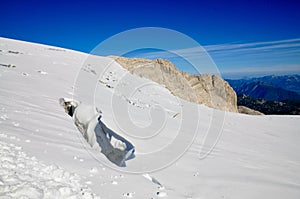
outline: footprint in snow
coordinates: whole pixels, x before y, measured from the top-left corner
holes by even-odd
[[[16,138],[15,136],[10,136],[9,138],[13,140],[17,139]]]
[[[43,75],[49,74],[47,72],[39,70],[40,71],[36,71],[39,73]]]
[[[10,118],[5,114],[0,117],[0,118],[5,121],[6,120]]]
[[[91,173],[98,173],[98,169],[96,167],[92,167],[89,171]]]
[[[114,179],[123,178],[123,175],[114,175],[116,176],[111,176],[111,179]]]
[[[85,183],[89,185],[93,184],[92,183],[91,181],[86,181]]]
[[[16,127],[18,127],[20,124],[16,122],[12,122],[12,124]]]
[[[166,197],[167,195],[167,193],[165,192],[157,192],[157,194],[155,194],[159,197]]]
[[[74,160],[78,160],[78,158],[80,162],[83,162],[85,160],[81,158],[76,157],[78,156],[73,156],[73,157]]]
[[[128,193],[124,193],[123,196],[127,198],[132,198],[134,196],[135,192],[130,192]]]
[[[7,135],[2,133],[1,132],[0,137],[4,138],[7,138]]]
[[[118,185],[118,182],[116,181],[111,181],[111,184],[114,185]]]

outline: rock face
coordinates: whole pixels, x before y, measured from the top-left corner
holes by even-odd
[[[150,60],[139,58],[129,58],[113,56],[110,56],[122,66],[128,70],[132,73],[151,80],[165,86],[172,94],[176,96],[186,100],[192,102],[205,105],[217,109],[233,112],[238,112],[237,105],[237,97],[235,92],[230,86],[227,82],[220,77],[216,75],[194,75],[179,71],[170,61],[166,60],[160,58],[155,60]]]
[[[238,110],[240,114],[241,113],[251,115],[264,115],[264,114],[260,112],[249,108],[244,106],[238,106]]]

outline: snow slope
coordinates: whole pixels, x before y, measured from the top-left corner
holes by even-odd
[[[51,192],[55,198],[64,198],[73,196],[91,198],[95,197],[108,198],[187,198],[192,199],[211,198],[300,198],[300,137],[299,130],[300,116],[251,116],[218,111],[178,99],[162,86],[145,79],[130,74],[120,66],[109,58],[93,56],[65,49],[0,38],[0,156],[0,196],[17,196],[26,195],[30,198],[47,198]],[[102,120],[112,130],[130,140],[136,148],[136,157],[128,161],[126,168],[119,168],[113,164],[102,154],[91,149],[75,126],[71,117],[66,114],[57,101],[62,97],[74,98],[92,104],[103,113]],[[206,155],[216,140],[218,141],[212,151]],[[220,136],[216,133],[221,128]],[[50,190],[56,189],[55,194]]]
[[[40,162],[34,157],[28,157],[22,150],[22,148],[13,144],[8,144],[0,141],[0,152],[1,156],[0,158],[1,162],[0,173],[1,173],[0,190],[1,196],[5,196],[8,198],[20,198],[25,196],[31,198],[50,198],[100,198],[92,193],[88,187],[79,183],[80,179],[77,175],[68,172],[54,165],[46,165]],[[8,136],[4,134],[0,134],[3,139]]]

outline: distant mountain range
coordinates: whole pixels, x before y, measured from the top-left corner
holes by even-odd
[[[265,114],[300,114],[300,75],[293,75],[277,76],[271,75],[273,76],[266,76],[258,78],[244,79],[235,80],[225,79],[232,87],[236,91],[238,98],[238,105],[242,105],[261,112]]]
[[[238,95],[244,94],[251,97],[255,98],[259,98],[267,100],[280,101],[292,99],[293,100],[300,100],[300,75],[287,75],[285,76],[268,76],[257,78],[245,79],[233,80],[227,79],[226,81],[231,85]]]
[[[278,87],[280,87],[286,90],[292,91],[297,93],[300,94],[300,75],[291,75],[277,76],[274,75],[270,76],[266,76],[258,78],[254,78],[250,81],[256,82],[261,81],[259,82],[269,83]]]

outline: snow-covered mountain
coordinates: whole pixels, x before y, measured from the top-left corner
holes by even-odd
[[[90,55],[60,48],[0,38],[0,196],[6,198],[15,198],[23,196],[30,198],[152,198],[182,198],[186,199],[217,198],[300,198],[300,150],[299,116],[252,116],[220,111],[185,101],[175,97],[163,86],[131,74],[110,58]],[[126,167],[119,167],[112,163],[102,154],[92,149],[75,126],[73,121],[57,101],[62,97],[72,98],[92,105],[102,112],[102,121],[114,132],[128,139],[135,147],[135,157],[127,161]]]

